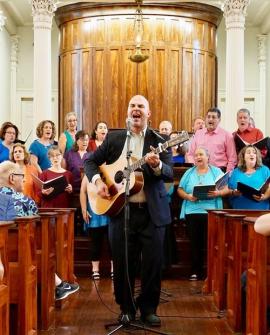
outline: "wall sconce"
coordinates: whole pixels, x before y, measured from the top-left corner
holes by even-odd
[[[149,58],[149,56],[142,53],[141,45],[143,37],[143,33],[144,29],[143,24],[143,16],[142,12],[141,7],[140,7],[143,2],[143,0],[135,0],[137,6],[135,14],[134,23],[134,34],[135,40],[134,38],[135,44],[135,54],[131,55],[128,57],[132,62],[139,63],[143,62]]]

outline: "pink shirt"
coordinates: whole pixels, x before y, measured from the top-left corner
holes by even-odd
[[[219,127],[217,127],[214,131],[208,132],[206,128],[197,130],[192,140],[190,145],[189,150],[186,156],[188,162],[194,163],[194,156],[196,148],[204,148],[208,150],[210,156],[209,159],[209,163],[215,166],[220,167],[226,167],[226,170],[229,171],[233,170],[237,162],[237,157],[234,140],[232,134],[225,130]]]

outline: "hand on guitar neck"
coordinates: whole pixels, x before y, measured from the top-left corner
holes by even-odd
[[[155,148],[151,146],[150,145],[151,152],[147,153],[147,154],[145,158],[145,162],[152,168],[157,168],[159,166],[160,162],[160,160],[159,155],[154,152]]]
[[[110,194],[107,186],[102,180],[101,178],[96,180],[95,184],[97,188],[97,193],[100,197],[104,199],[108,199],[110,198]]]

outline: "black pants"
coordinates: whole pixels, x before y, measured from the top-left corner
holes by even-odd
[[[128,263],[126,263],[124,229],[124,211],[112,219],[109,225],[109,237],[112,249],[112,253],[114,268],[114,287],[116,303],[120,305],[122,312],[126,313],[130,312],[135,313],[134,299],[133,301],[136,270],[139,262],[141,271],[141,291],[139,296],[136,300],[136,305],[140,308],[141,314],[155,313],[159,303],[161,284],[161,273],[163,258],[163,246],[165,227],[156,227],[152,222],[147,208],[130,208],[130,219],[128,223],[128,230],[127,234],[128,240]],[[128,270],[130,287],[125,277]]]
[[[104,246],[104,242],[107,242],[109,245],[108,240],[108,226],[101,226],[103,227],[94,228],[90,228],[89,231],[89,235],[91,238],[90,256],[90,260],[93,261],[99,261],[101,257],[102,250],[102,246]],[[110,246],[109,248],[109,255],[110,253]]]
[[[206,258],[207,242],[207,222],[208,218],[207,214],[187,214],[186,217],[187,224],[187,228],[191,243],[191,274],[196,274],[201,277],[204,276],[204,263]]]

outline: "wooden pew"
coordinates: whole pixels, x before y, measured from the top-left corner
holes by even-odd
[[[225,214],[226,238],[227,249],[226,253],[227,277],[226,296],[227,318],[229,325],[236,333],[243,329],[242,310],[242,299],[241,280],[241,276],[246,266],[247,242],[248,238],[247,233],[247,225],[244,224],[245,215],[237,214]]]
[[[270,211],[266,210],[250,210],[228,209],[224,209],[216,210],[208,210],[208,223],[207,246],[207,277],[204,283],[203,292],[208,293],[213,293],[213,282],[216,280],[215,275],[216,271],[215,270],[215,262],[220,262],[220,260],[222,264],[225,264],[222,258],[225,254],[223,249],[227,246],[222,243],[222,239],[218,238],[218,233],[217,229],[218,229],[217,223],[225,219],[225,214],[231,214],[244,215],[250,217],[257,217],[264,214],[269,213]],[[215,250],[217,257],[213,257],[215,254]],[[218,218],[220,214],[221,218]]]
[[[38,325],[39,329],[46,330],[50,328],[54,324],[55,310],[55,283],[56,261],[56,220],[55,213],[51,212],[42,212],[39,219],[36,224],[36,234],[37,256],[38,282]]]
[[[225,260],[226,252],[227,244],[223,241],[226,235],[222,228],[224,228],[223,221],[225,218],[225,214],[231,214],[244,215],[250,217],[256,217],[270,212],[266,210],[247,210],[225,209],[219,210],[208,210],[208,239],[207,246],[208,250],[207,257],[207,277],[204,284],[203,292],[209,294],[214,292],[218,290],[216,294],[217,298],[221,293],[219,292],[225,292],[224,285],[219,289],[215,285],[221,286],[218,284],[214,284],[218,281],[220,281],[216,276],[220,277],[224,276],[225,270]],[[222,303],[217,303],[221,308],[222,310]],[[225,301],[222,297],[220,301]],[[216,225],[221,222],[220,226]],[[221,280],[221,282],[223,281],[225,286],[225,281]],[[221,234],[221,237],[218,235]]]
[[[62,279],[71,283],[75,282],[76,278],[74,274],[74,218],[75,208],[39,208],[39,213],[47,212],[49,211],[55,213],[56,217],[56,272]]]
[[[56,218],[56,273],[61,279],[70,283],[74,283],[76,280],[74,273],[74,218],[75,208],[40,208],[39,211],[41,213],[49,211],[53,212]],[[69,297],[62,300],[56,301],[56,307],[61,308],[65,307],[69,302]]]
[[[224,277],[225,269],[226,242],[226,237],[225,222],[224,218],[226,213],[222,211],[215,213],[215,218],[214,222],[215,226],[212,232],[214,234],[212,259],[213,263],[213,271],[212,284],[213,296],[215,304],[219,310],[223,310],[225,307],[225,298],[226,294],[225,285],[225,275]]]
[[[269,291],[270,285],[269,271],[268,271],[270,263],[270,238],[257,233],[254,230],[254,223],[256,218],[247,217],[243,220],[248,224],[248,247],[247,270],[246,306],[246,335],[263,335],[267,334],[267,303],[270,304],[270,295]]]
[[[15,225],[10,227],[8,231],[8,255],[10,274],[10,334],[15,335],[33,335],[37,334],[37,271],[36,242],[35,229],[36,223],[39,218],[35,216],[15,218]]]
[[[9,335],[9,285],[10,287],[9,278],[9,269],[7,245],[8,237],[8,228],[14,223],[11,221],[0,221],[0,335]]]
[[[214,289],[213,287],[214,275],[216,272],[215,266],[218,262],[214,259],[216,258],[218,254],[217,250],[218,240],[218,233],[217,224],[218,224],[220,220],[219,216],[223,216],[227,213],[225,211],[217,210],[208,210],[208,230],[207,249],[208,251],[212,251],[207,253],[207,277],[205,280],[203,288],[203,292],[208,294],[213,293]]]

